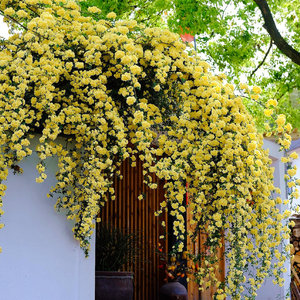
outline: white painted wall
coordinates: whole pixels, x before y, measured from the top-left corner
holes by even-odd
[[[95,266],[94,255],[94,239],[92,243],[90,257],[86,259],[83,252],[80,248],[78,242],[74,240],[71,229],[72,225],[64,215],[56,213],[54,209],[55,200],[46,197],[50,188],[55,182],[56,159],[48,160],[48,177],[44,183],[36,183],[35,178],[38,174],[35,168],[37,160],[36,154],[20,163],[25,173],[21,175],[14,175],[10,172],[7,182],[7,191],[3,201],[3,209],[5,213],[2,219],[6,226],[0,232],[0,244],[4,250],[0,257],[0,300],[94,300],[94,270]]]
[[[290,282],[290,260],[286,260],[284,267],[285,266],[288,272],[284,273],[285,282],[283,287],[279,287],[278,285],[274,285],[272,281],[275,278],[270,278],[266,279],[261,288],[257,292],[256,300],[284,300],[289,292]],[[285,166],[279,161],[284,154],[284,153],[279,151],[279,146],[275,143],[268,140],[264,140],[263,149],[269,149],[269,156],[273,162],[271,166],[275,168],[274,173],[274,182],[275,186],[281,188],[281,198],[286,200],[286,185],[284,180]],[[289,207],[282,204],[277,206],[280,210],[281,213]],[[287,239],[286,244],[290,243]],[[226,299],[231,300],[227,297]]]
[[[276,299],[281,300],[285,299],[289,292],[290,286],[290,261],[288,258],[284,266],[286,267],[287,271],[283,276],[285,280],[284,286],[280,287],[272,282],[273,278],[267,279],[262,286],[258,291],[256,299],[259,300],[274,300]],[[284,164],[280,162],[282,155],[283,157],[285,152],[279,151],[279,146],[275,143],[268,140],[264,140],[264,148],[269,150],[269,157],[273,159],[272,167],[275,167],[274,174],[274,182],[275,186],[281,188],[281,194],[279,195],[283,200],[287,199],[286,188],[286,184],[284,179],[285,169]],[[281,213],[290,207],[287,205],[281,204],[277,206],[280,210]],[[289,244],[288,239],[285,244]]]
[[[300,147],[297,148],[293,150],[288,153],[289,154],[293,152],[299,153],[298,154],[298,159],[292,161],[292,166],[296,166],[297,168],[297,172],[295,176],[295,177],[299,179],[300,177]],[[294,201],[294,205],[300,205],[300,197],[299,195],[298,199],[297,199]]]

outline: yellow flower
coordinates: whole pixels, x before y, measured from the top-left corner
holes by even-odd
[[[131,77],[130,73],[125,73],[124,75],[123,73],[121,77],[122,81],[128,81],[132,78]]]
[[[156,92],[160,91],[160,85],[156,85],[154,88],[154,89]]]
[[[281,162],[286,163],[290,161],[291,160],[287,157],[282,157],[281,160]]]
[[[140,74],[142,70],[139,66],[133,65],[135,66],[131,66],[130,69],[130,70],[133,75]]]
[[[271,109],[265,109],[264,112],[265,116],[269,117],[273,114],[273,110]]]
[[[278,104],[276,100],[274,99],[269,99],[267,102],[266,106],[268,107],[272,106],[276,107]]]
[[[295,186],[296,185],[295,182],[291,181],[287,183],[288,187],[290,188]]]
[[[292,152],[289,156],[293,159],[297,159],[299,157],[297,153],[296,152]]]
[[[240,89],[248,89],[248,85],[244,83],[240,83],[240,86],[239,84]]]
[[[285,123],[286,119],[285,115],[281,114],[279,115],[278,116],[276,122],[278,125],[279,126],[283,126]]]
[[[4,15],[12,16],[15,12],[15,10],[11,7],[8,8],[4,10]]]
[[[115,19],[116,18],[116,14],[113,12],[109,12],[111,13],[108,13],[106,17],[109,19]]]
[[[261,93],[261,88],[257,86],[254,86],[252,90],[253,90],[253,92],[257,94]]]
[[[39,178],[36,178],[36,182],[38,183],[42,183],[44,181],[41,177],[37,177]]]
[[[255,150],[257,146],[255,142],[252,142],[248,144],[248,151],[251,152]]]
[[[135,103],[136,101],[135,97],[127,97],[126,103],[129,105],[131,105]]]
[[[294,168],[290,169],[287,171],[288,175],[292,177],[296,175],[296,170],[297,169]]]
[[[184,213],[186,210],[184,206],[181,206],[178,208],[180,212]]]
[[[100,15],[101,11],[98,7],[92,6],[94,7],[89,7],[88,10],[90,13],[99,13]]]
[[[286,226],[281,226],[281,220],[286,216],[279,213],[275,205],[282,202],[281,198],[271,199],[271,194],[280,190],[274,189],[271,162],[266,151],[262,149],[263,139],[257,132],[253,121],[245,108],[241,97],[235,97],[234,86],[222,81],[223,76],[215,76],[209,72],[209,65],[195,55],[188,55],[185,45],[179,41],[177,35],[158,28],[144,28],[132,20],[107,21],[83,16],[78,5],[72,1],[41,0],[48,8],[39,15],[34,17],[19,10],[13,17],[24,19],[29,31],[11,37],[6,48],[0,49],[0,111],[4,111],[0,118],[0,181],[6,182],[8,167],[30,154],[28,133],[38,128],[42,134],[38,140],[37,153],[40,160],[56,155],[58,160],[57,183],[49,192],[50,197],[58,193],[57,207],[66,210],[69,218],[75,222],[73,232],[80,245],[87,253],[89,249],[88,242],[98,221],[99,210],[109,201],[115,199],[113,177],[117,174],[121,179],[120,164],[130,156],[132,166],[138,165],[142,159],[144,182],[150,188],[157,188],[158,180],[164,180],[165,197],[154,215],[160,215],[171,206],[170,215],[174,218],[173,233],[180,241],[204,228],[209,238],[216,246],[209,249],[209,253],[200,253],[210,256],[198,270],[199,282],[215,286],[219,300],[226,297],[225,292],[230,296],[237,288],[236,277],[245,282],[241,268],[246,265],[249,256],[262,258],[264,264],[257,270],[258,286],[270,269],[271,254],[287,233]],[[221,246],[220,230],[226,230],[230,250],[228,256],[232,271],[228,275],[228,286],[220,290],[220,283],[209,281],[209,276],[215,273],[215,267],[209,262],[215,259],[217,244]],[[291,137],[285,133],[292,130],[283,115],[278,115],[277,128],[269,126],[267,130],[281,132],[279,143],[282,148],[289,148]],[[191,228],[186,227],[184,215],[186,211],[185,195],[188,191]],[[271,99],[267,103],[265,114],[272,117],[277,102]],[[40,174],[36,181],[41,182],[46,178],[44,163],[38,162],[37,169]],[[258,99],[261,88],[253,87],[249,97]],[[292,197],[298,196],[294,178],[289,184],[293,189]],[[101,11],[91,6],[88,11],[93,14]],[[4,196],[5,186],[0,184],[0,197]],[[37,6],[38,0],[25,0],[31,5]],[[35,30],[48,39],[37,39]],[[68,137],[69,141],[61,143],[60,135]],[[109,13],[106,18],[116,19],[115,13]],[[26,8],[26,4],[17,2],[16,7]],[[177,250],[182,251],[185,243],[179,243]],[[240,84],[241,88],[249,92],[247,84]],[[282,267],[279,263],[273,267],[279,272]],[[4,0],[3,9],[9,8]],[[33,57],[31,53],[37,53],[39,58]],[[253,233],[253,241],[247,237]],[[284,162],[296,155],[292,154]],[[290,180],[288,173],[285,177]]]

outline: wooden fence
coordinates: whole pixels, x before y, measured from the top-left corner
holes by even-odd
[[[166,249],[167,241],[158,239],[162,235],[164,230],[161,226],[161,221],[166,220],[166,215],[159,217],[155,217],[154,212],[159,209],[159,203],[164,199],[163,181],[158,179],[153,176],[153,181],[158,183],[158,189],[150,189],[147,185],[143,183],[143,170],[141,161],[137,158],[136,167],[131,167],[129,160],[124,161],[120,168],[123,179],[115,179],[114,184],[116,199],[108,201],[102,212],[102,221],[107,222],[119,228],[138,234],[140,239],[141,251],[134,270],[135,276],[135,300],[153,300],[158,299],[159,288],[163,283],[163,271],[159,267],[159,263],[158,247],[159,243],[163,243],[164,249]],[[138,196],[144,194],[144,199],[138,201]]]
[[[114,226],[138,234],[140,239],[141,251],[134,270],[135,276],[135,300],[158,300],[159,289],[163,283],[165,277],[164,270],[159,268],[160,262],[158,252],[158,247],[160,243],[166,254],[168,250],[168,239],[159,239],[160,235],[164,234],[168,229],[167,214],[155,218],[154,212],[159,209],[159,204],[164,198],[164,181],[153,176],[153,182],[158,183],[158,188],[153,190],[143,183],[143,172],[142,163],[137,157],[136,162],[136,167],[131,167],[129,160],[124,161],[120,168],[122,180],[114,179],[114,185],[116,196],[116,200],[109,200],[103,209],[101,214],[102,222],[109,223]],[[212,299],[213,288],[207,290],[200,295],[198,287],[195,283],[189,283],[188,288],[189,300],[205,300]],[[203,243],[203,237],[199,237],[195,244],[187,240],[187,247],[196,253],[200,252],[201,243]],[[224,271],[223,253],[221,248],[220,253],[220,268]],[[165,221],[167,227],[162,229],[161,221]],[[137,200],[140,194],[144,195],[144,200]],[[221,272],[219,276],[223,277],[225,272]]]

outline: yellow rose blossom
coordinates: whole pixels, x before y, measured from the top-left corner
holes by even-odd
[[[286,119],[285,115],[281,114],[279,115],[278,116],[276,122],[279,126],[281,126],[285,124]]]
[[[109,19],[115,19],[116,18],[116,14],[113,12],[109,12],[111,13],[108,13],[106,17]]]
[[[136,101],[135,97],[127,97],[126,103],[129,105],[131,105],[135,103]]]
[[[244,83],[240,83],[239,87],[242,89],[248,89],[248,85]]]
[[[299,157],[297,153],[296,152],[292,152],[289,156],[290,157],[293,159],[297,159]]]
[[[273,99],[269,99],[266,104],[267,108],[268,107],[272,106],[277,107],[278,103],[277,104],[277,100]]]
[[[290,133],[292,130],[293,129],[291,124],[289,123],[288,122],[285,126],[285,130]]]
[[[89,7],[88,10],[90,13],[101,13],[101,11],[98,7],[92,6],[94,7]]]
[[[261,88],[257,86],[254,86],[252,90],[253,90],[253,92],[257,94],[261,93]]]
[[[10,8],[6,8],[4,11],[4,14],[10,16],[12,16],[15,12],[15,11],[12,7],[8,7]]]
[[[287,171],[288,175],[293,176],[297,175],[296,174],[296,170],[297,169],[293,168],[291,169],[290,169]]]
[[[271,109],[266,109],[265,108],[264,113],[267,117],[269,117],[273,114],[273,110]]]
[[[160,85],[156,85],[154,88],[154,89],[156,92],[160,91]]]
[[[291,160],[287,157],[282,157],[281,160],[281,162],[286,163],[290,161]]]

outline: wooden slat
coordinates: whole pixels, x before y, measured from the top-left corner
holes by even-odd
[[[300,263],[300,256],[298,255],[294,255],[293,260],[291,261],[298,263]]]
[[[298,275],[294,267],[290,268],[292,269],[292,272],[295,278],[296,283],[297,281],[298,286],[300,286],[300,280]]]
[[[291,281],[290,288],[291,286],[291,295],[292,295],[291,299],[294,300],[300,300],[300,292],[297,286],[294,281]]]
[[[188,300],[212,300],[213,296],[217,289],[213,285],[207,288],[204,283],[204,290],[199,293],[199,287],[192,279],[188,285]],[[207,239],[207,234],[201,232],[198,237],[194,242],[188,236],[187,243],[187,250],[191,253],[195,254],[195,255],[199,254],[199,251],[205,251],[204,246]],[[218,257],[219,259],[217,264],[218,270],[216,273],[216,276],[219,281],[224,281],[225,275],[225,266],[224,253],[225,251],[224,246],[220,249],[218,249]],[[187,209],[187,229],[193,231],[193,226],[190,225],[191,213],[189,206]],[[224,245],[224,239],[223,242]]]
[[[188,299],[191,300],[199,300],[200,293],[199,292],[199,287],[195,282],[194,278],[192,277],[191,277],[188,284]],[[192,241],[191,237],[188,234],[187,241],[187,250],[191,253],[195,254],[196,256],[199,252],[199,238],[196,239],[196,241]],[[189,206],[187,208],[187,230],[188,232],[193,231],[194,227],[195,226],[192,226],[190,222],[191,214],[191,210]],[[188,267],[192,269],[192,266],[193,262],[189,261],[188,262]]]
[[[158,183],[158,190],[150,190],[143,182],[143,173],[142,163],[136,155],[136,167],[131,167],[129,159],[123,162],[120,167],[120,171],[123,176],[123,180],[115,179],[114,184],[116,199],[113,201],[108,201],[102,210],[101,217],[103,222],[110,223],[122,229],[126,229],[139,235],[141,250],[141,254],[135,265],[134,271],[135,273],[135,293],[134,300],[154,300],[158,299],[159,288],[164,283],[163,280],[165,276],[164,271],[159,269],[160,261],[157,252],[159,242],[166,253],[168,252],[168,242],[167,238],[159,241],[159,237],[173,228],[168,229],[167,213],[162,214],[159,218],[155,217],[154,212],[159,210],[160,204],[164,198],[163,180],[158,180],[153,174],[153,182]],[[198,285],[190,281],[188,285],[189,300],[211,300],[214,290],[213,286],[204,292],[200,293]],[[198,254],[205,241],[205,235],[201,235],[194,243],[188,238],[187,243],[188,250],[193,251],[194,254]],[[224,249],[220,249],[219,254],[220,260],[219,267],[221,271],[217,275],[220,280],[224,279],[224,261],[223,257]],[[189,222],[191,212],[187,211],[187,227],[192,230],[191,226]],[[142,192],[146,198],[138,201],[138,197]],[[165,229],[159,224],[164,220],[166,224]]]
[[[166,213],[159,218],[155,217],[154,213],[159,207],[159,203],[163,201],[164,193],[163,186],[164,182],[159,183],[157,178],[153,175],[153,181],[158,183],[158,190],[151,190],[143,182],[143,173],[142,163],[137,156],[136,167],[131,167],[129,159],[123,162],[120,167],[121,175],[123,175],[123,180],[115,179],[114,184],[116,199],[113,201],[108,201],[102,210],[101,217],[103,222],[110,223],[122,229],[126,229],[139,235],[141,250],[140,256],[136,263],[134,270],[135,276],[135,291],[134,300],[154,300],[158,299],[159,288],[163,283],[163,277],[159,268],[159,261],[157,252],[159,237],[162,230],[159,222],[166,219]],[[138,200],[138,196],[142,193],[147,196],[142,200]]]

